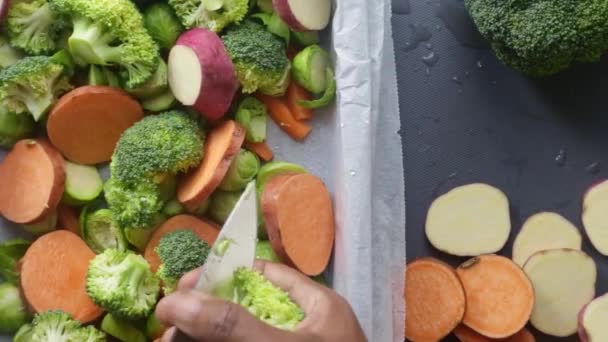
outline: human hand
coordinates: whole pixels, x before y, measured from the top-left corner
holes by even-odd
[[[173,327],[164,334],[162,341],[168,342],[174,333],[176,327],[196,341],[215,342],[258,341],[355,342],[363,342],[367,340],[348,302],[334,291],[313,281],[295,270],[283,265],[262,261],[256,261],[255,268],[274,284],[286,291],[305,313],[305,318],[293,332],[277,329],[257,319],[239,305],[218,299],[209,295],[192,290],[200,275],[200,269],[187,274],[180,281],[177,292],[161,300],[156,309],[157,318],[165,325]]]

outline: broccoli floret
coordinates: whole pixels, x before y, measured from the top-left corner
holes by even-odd
[[[104,195],[107,202],[112,213],[112,218],[118,226],[123,229],[149,229],[153,227],[163,206],[158,185],[149,180],[145,180],[133,185],[128,185],[111,177],[104,186]]]
[[[288,330],[293,330],[304,318],[304,313],[300,307],[294,303],[286,292],[275,286],[258,272],[244,268],[240,268],[234,274],[232,298],[226,298],[245,307],[249,312],[259,319],[277,328]]]
[[[211,248],[206,242],[201,240],[196,234],[189,230],[179,230],[163,236],[155,250],[157,252],[162,263],[157,273],[163,282],[163,289],[166,296],[175,291],[179,279],[185,274],[203,265],[206,260]]]
[[[21,51],[13,47],[9,44],[8,39],[4,35],[0,35],[0,67],[5,68],[15,63],[24,57]]]
[[[58,41],[61,33],[67,26],[66,21],[51,10],[51,7],[47,0],[16,0],[11,2],[8,14],[7,25],[10,41],[12,46],[24,49],[28,53],[34,55],[47,54],[52,52],[58,48]]]
[[[87,326],[80,329],[74,334],[70,340],[76,342],[76,341],[81,342],[107,342],[107,337],[105,333],[97,329],[93,326]]]
[[[129,251],[122,251],[115,249],[108,249],[96,256],[90,263],[86,278],[86,290],[88,294],[95,303],[116,315],[128,319],[138,319],[147,317],[152,311],[156,303],[159,292],[159,281],[152,271],[146,260],[141,256]]]
[[[29,112],[37,122],[57,100],[58,96],[72,88],[65,74],[65,66],[54,61],[52,57],[37,56],[35,57],[25,57],[9,67],[0,71],[0,105],[17,114]]]
[[[269,32],[260,24],[248,20],[237,26],[231,27],[222,37],[225,46],[235,66],[236,72],[244,93],[251,93],[258,91],[268,95],[280,95],[284,94],[290,79],[291,64],[286,54],[286,48],[284,42],[278,37]]]
[[[145,29],[142,15],[130,0],[52,0],[51,6],[54,11],[71,18],[73,27],[73,32],[68,41],[70,51],[76,60],[82,63],[100,65],[119,65],[124,79],[128,88],[133,88],[144,83],[151,76],[158,64],[159,50],[157,45]]]
[[[178,17],[186,28],[202,27],[218,32],[231,23],[239,23],[247,14],[249,7],[249,0],[169,0],[169,4],[173,7]]]
[[[46,311],[35,316],[32,322],[32,329],[30,333],[31,342],[67,342],[76,341],[75,339],[81,328],[81,324],[66,313],[61,311]]]
[[[535,77],[547,76],[566,69],[574,62],[597,62],[604,51],[608,50],[608,2],[597,0],[582,1],[572,0],[528,0],[512,1],[490,0],[464,0],[480,33],[489,41],[497,56],[502,62],[525,74]]]

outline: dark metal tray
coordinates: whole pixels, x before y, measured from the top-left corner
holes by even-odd
[[[475,32],[461,0],[393,0],[393,26],[398,74],[404,157],[407,211],[407,228],[406,235],[408,260],[423,256],[435,256],[456,265],[463,261],[437,251],[426,240],[424,230],[427,209],[434,198],[456,186],[474,182],[487,182],[505,191],[511,201],[512,221],[512,236],[502,253],[510,257],[514,237],[527,217],[539,211],[555,211],[565,216],[581,230],[581,202],[584,191],[596,181],[608,178],[608,57],[597,64],[578,65],[556,76],[541,80],[529,79],[502,65]],[[595,259],[598,269],[597,294],[608,292],[608,258],[600,255],[584,235],[583,249]],[[577,341],[577,336],[558,339],[537,333],[538,341]]]

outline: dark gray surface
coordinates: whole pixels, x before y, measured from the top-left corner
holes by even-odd
[[[393,25],[398,74],[403,138],[407,212],[407,259],[431,255],[457,265],[462,259],[450,257],[433,249],[424,236],[424,224],[428,207],[435,197],[456,186],[474,182],[486,182],[504,190],[511,200],[513,229],[511,239],[502,252],[510,257],[513,238],[526,218],[539,211],[550,210],[564,215],[582,230],[580,217],[583,192],[592,184],[608,177],[608,58],[595,65],[578,65],[560,75],[539,81],[528,79],[500,64],[490,50],[464,47],[436,14],[441,4],[463,5],[461,0],[441,1],[411,0],[409,14],[404,0],[393,0]],[[598,267],[598,294],[608,291],[608,259],[596,252],[584,235],[584,250],[594,258]],[[433,37],[411,50],[412,32],[410,25],[422,25],[428,28]],[[440,57],[438,62],[427,74],[422,58],[432,50]],[[577,341],[576,337],[557,339],[538,334],[539,341]],[[563,148],[566,156],[564,164],[554,161]],[[593,163],[600,163],[599,168],[588,168]]]

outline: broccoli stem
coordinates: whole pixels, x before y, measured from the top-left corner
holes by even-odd
[[[68,42],[72,55],[77,56],[77,60],[82,61],[88,64],[107,65],[121,62],[122,48],[119,46],[113,46],[109,45],[116,39],[113,35],[104,32],[99,26],[87,19],[81,18],[74,19],[74,28],[73,33]]]

